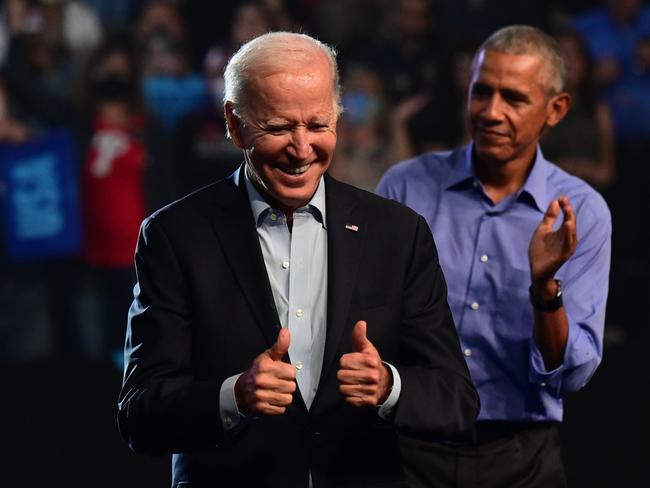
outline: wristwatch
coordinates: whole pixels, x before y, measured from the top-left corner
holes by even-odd
[[[563,306],[562,291],[562,282],[556,278],[555,280],[557,287],[556,293],[554,297],[549,300],[545,300],[540,297],[534,293],[532,284],[529,288],[529,292],[530,300],[535,310],[546,312],[553,312],[557,310]]]

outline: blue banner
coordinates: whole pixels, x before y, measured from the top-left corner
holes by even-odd
[[[54,258],[78,253],[81,246],[79,188],[72,135],[67,131],[59,131],[36,138],[23,144],[0,144],[0,180],[2,184],[1,200],[4,228],[4,248],[9,262]]]

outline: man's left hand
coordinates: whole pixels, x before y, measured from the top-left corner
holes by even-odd
[[[541,222],[533,234],[529,247],[529,258],[532,283],[538,293],[543,297],[552,297],[555,292],[554,276],[559,269],[574,253],[578,244],[576,217],[575,213],[567,197],[563,196],[558,199],[552,200]],[[564,220],[558,229],[553,232],[553,226],[562,211]]]
[[[339,383],[339,389],[349,404],[356,406],[377,406],[382,404],[389,395],[392,382],[392,376],[388,369],[382,362],[380,355],[372,343],[366,336],[367,325],[365,321],[358,321],[354,327],[352,339],[354,348],[356,352],[344,354],[340,360],[340,366],[337,376]]]

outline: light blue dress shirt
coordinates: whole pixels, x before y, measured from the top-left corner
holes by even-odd
[[[296,369],[296,381],[307,408],[310,407],[316,392],[321,371],[324,350],[327,313],[327,237],[324,181],[321,181],[309,204],[294,211],[292,229],[290,233],[284,212],[271,208],[255,188],[246,173],[245,182],[251,205],[265,264],[281,326],[289,329],[291,336],[289,356]]]
[[[327,235],[325,193],[325,183],[323,178],[309,204],[294,211],[292,229],[290,233],[284,213],[270,207],[251,182],[248,172],[244,171],[244,178],[238,178],[240,184],[245,183],[264,260],[281,326],[289,329],[291,336],[289,356],[296,369],[296,383],[309,410],[316,393],[321,372],[326,335],[327,313]],[[229,429],[237,426],[242,418],[235,401],[234,386],[239,374],[225,380],[220,391],[220,412],[224,428]],[[393,387],[389,396],[377,413],[382,417],[387,418],[397,402],[401,389],[401,382],[397,369],[385,362],[393,374]]]
[[[611,215],[602,197],[581,180],[568,174],[545,160],[539,148],[531,172],[521,190],[497,204],[493,203],[472,171],[472,145],[449,152],[429,153],[399,164],[389,170],[378,186],[378,193],[406,204],[424,216],[435,236],[441,264],[448,286],[448,299],[459,334],[462,349],[481,400],[480,420],[537,421],[560,421],[562,417],[562,396],[582,388],[592,376],[602,358],[602,344],[611,250]],[[555,277],[563,281],[563,299],[569,322],[569,334],[563,362],[557,369],[547,370],[533,336],[534,312],[529,300],[528,290],[531,280],[528,257],[529,242],[550,202],[563,195],[568,196],[576,213],[579,243],[573,257],[560,268]],[[561,215],[556,222],[556,228],[562,221]]]

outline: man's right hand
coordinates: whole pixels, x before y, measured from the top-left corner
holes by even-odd
[[[240,376],[235,385],[235,395],[238,407],[241,412],[247,414],[252,413],[270,415],[279,415],[284,414],[286,407],[292,403],[293,395],[296,388],[296,371],[294,366],[281,360],[288,351],[290,343],[290,334],[288,329],[282,328],[279,333],[275,344],[257,357],[250,368]]]

